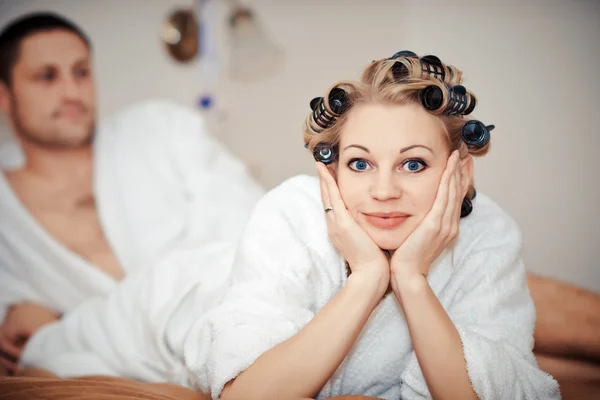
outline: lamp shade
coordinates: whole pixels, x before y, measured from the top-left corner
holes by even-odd
[[[281,67],[283,59],[283,51],[274,43],[267,36],[257,20],[249,9],[241,7],[236,7],[233,11],[230,18],[229,23],[231,38],[231,78],[238,80],[249,80],[260,79],[272,75]]]

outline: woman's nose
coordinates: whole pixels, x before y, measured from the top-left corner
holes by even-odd
[[[399,198],[402,193],[401,184],[399,181],[398,177],[391,173],[381,173],[374,177],[371,187],[371,194],[373,198],[380,201],[384,201],[392,199]]]

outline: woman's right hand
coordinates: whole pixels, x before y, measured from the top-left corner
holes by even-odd
[[[360,273],[370,277],[379,278],[386,289],[389,282],[389,262],[386,256],[366,232],[354,219],[347,209],[339,191],[337,184],[330,171],[323,163],[317,162],[317,170],[319,175],[322,201],[325,210],[333,208],[329,211],[325,211],[329,236],[336,248],[348,263],[353,274]]]

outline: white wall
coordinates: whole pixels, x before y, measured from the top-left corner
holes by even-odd
[[[218,100],[227,107],[229,116],[219,137],[236,153],[256,169],[261,181],[269,187],[296,173],[313,173],[313,161],[301,144],[301,125],[309,109],[308,102],[336,80],[355,78],[371,60],[388,56],[401,49],[410,49],[420,54],[431,53],[465,71],[465,84],[478,95],[479,104],[474,116],[494,125],[492,153],[476,162],[477,189],[491,196],[516,218],[524,232],[525,258],[529,269],[600,291],[600,192],[599,188],[600,158],[600,133],[595,129],[598,112],[600,49],[600,4],[596,1],[526,0],[522,2],[458,0],[453,7],[441,1],[393,0],[256,0],[249,1],[266,29],[287,52],[284,69],[267,81],[246,83],[229,81],[222,75]],[[70,0],[1,1],[0,25],[17,14],[43,6],[68,15],[88,31],[94,43],[97,73],[100,84],[100,110],[103,115],[131,102],[150,97],[170,97],[192,106],[202,91],[199,64],[186,66],[171,62],[158,39],[159,28],[168,10],[177,5],[190,5],[192,0]],[[219,18],[219,43],[227,46],[223,18]],[[225,16],[225,3],[219,4],[219,16]],[[227,67],[227,53],[222,51],[223,66]]]

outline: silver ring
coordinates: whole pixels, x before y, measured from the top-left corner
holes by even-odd
[[[328,207],[324,209],[325,213],[330,212],[328,211],[333,211],[333,207]]]

